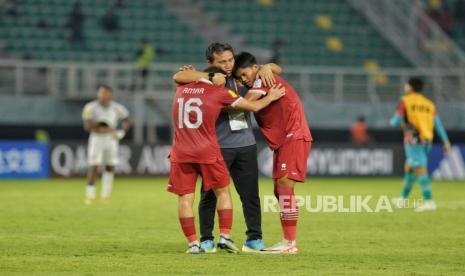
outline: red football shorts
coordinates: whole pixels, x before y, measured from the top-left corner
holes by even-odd
[[[171,162],[171,165],[169,178],[169,182],[167,190],[178,195],[182,195],[196,192],[195,191],[197,178],[199,174],[202,178],[204,190],[207,191],[211,189],[222,188],[228,186],[230,182],[230,178],[228,170],[223,160],[217,160],[217,162],[212,164],[188,163],[181,163]]]
[[[311,141],[307,141],[304,139],[297,139],[295,140],[290,140],[286,141],[283,145],[274,151],[273,158],[273,169],[272,178],[276,180],[281,178],[287,175],[288,178],[293,180],[297,182],[304,182],[306,178],[307,166],[307,160],[309,156],[311,149]]]

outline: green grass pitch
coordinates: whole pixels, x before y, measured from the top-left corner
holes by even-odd
[[[107,206],[98,204],[88,207],[83,205],[85,180],[81,179],[58,179],[42,181],[0,181],[0,275],[96,275],[215,274],[234,274],[249,275],[273,273],[277,275],[351,274],[364,275],[454,275],[465,274],[465,182],[433,182],[433,193],[439,208],[436,212],[416,213],[411,209],[395,210],[391,213],[312,213],[301,210],[298,228],[298,243],[300,251],[298,255],[259,255],[222,253],[203,255],[185,255],[186,244],[178,223],[176,208],[177,200],[175,196],[166,192],[166,178],[117,178],[111,204]],[[397,196],[402,179],[310,179],[307,183],[298,185],[297,195],[380,195]],[[270,246],[282,237],[277,213],[263,213],[264,241]],[[244,240],[244,222],[237,194],[233,191],[235,208],[232,237],[239,246]],[[261,182],[261,194],[272,195],[272,182],[263,178]],[[413,193],[414,198],[421,198],[417,184]]]

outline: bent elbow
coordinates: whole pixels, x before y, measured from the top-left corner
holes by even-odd
[[[178,83],[178,73],[177,73],[172,76],[172,80],[176,83]]]

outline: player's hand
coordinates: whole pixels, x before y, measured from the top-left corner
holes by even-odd
[[[105,126],[98,126],[98,127],[94,129],[96,133],[105,134],[107,134],[113,132],[113,129],[109,127]]]
[[[113,137],[118,140],[119,140],[123,139],[126,133],[124,130],[118,130],[113,132]]]
[[[180,68],[179,67],[179,71],[197,71],[195,67],[192,65],[185,65]]]
[[[444,155],[447,156],[451,153],[451,146],[450,142],[446,142],[444,145]]]
[[[263,81],[263,85],[266,87],[273,87],[271,86],[275,85],[276,81],[272,71],[271,66],[267,64],[268,65],[263,65],[261,69],[259,70],[258,74],[261,80]]]
[[[282,84],[277,84],[279,85],[273,85],[270,89],[268,93],[269,96],[272,97],[272,100],[275,101],[279,99],[285,95],[285,89]]]
[[[212,81],[215,86],[224,87],[226,84],[226,75],[225,75],[221,73],[215,73],[212,79]]]

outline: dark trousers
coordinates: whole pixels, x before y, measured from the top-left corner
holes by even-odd
[[[258,177],[257,146],[255,145],[245,147],[221,149],[224,160],[228,168],[236,189],[240,197],[242,204],[243,213],[247,228],[246,234],[248,240],[262,239],[261,220],[261,211],[259,194]],[[201,189],[201,197],[199,205],[199,216],[201,237],[201,241],[210,239],[214,239],[212,231],[214,227],[214,219],[216,211],[216,204],[217,200],[213,190],[206,192]]]

